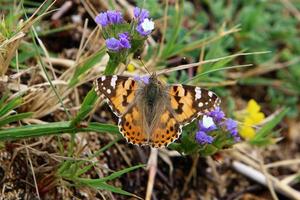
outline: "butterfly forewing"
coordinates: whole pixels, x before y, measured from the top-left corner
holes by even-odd
[[[103,94],[108,100],[108,102],[111,108],[116,115],[119,116],[123,115],[126,111],[128,107],[134,100],[136,91],[138,87],[138,84],[134,79],[123,76],[118,76],[114,75],[112,76],[103,76],[97,79],[95,83],[96,86],[95,89],[98,95],[99,95]]]
[[[169,87],[170,101],[170,105],[172,109],[175,118],[180,124],[185,125],[189,123],[199,116],[199,115],[207,113],[213,110],[220,105],[220,100],[217,95],[212,92],[208,90],[197,87],[186,85],[182,85],[178,84],[176,85],[172,85]]]

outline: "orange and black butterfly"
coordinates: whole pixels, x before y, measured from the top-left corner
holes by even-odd
[[[199,116],[207,113],[213,110],[220,105],[220,99],[211,91],[194,86],[177,84],[171,85],[167,85],[159,81],[155,73],[146,81],[136,80],[135,78],[116,75],[110,76],[102,76],[95,81],[95,89],[98,95],[104,94],[112,110],[119,118],[118,126],[121,133],[130,143],[140,145],[149,145],[156,148],[166,146],[178,139],[182,131],[182,127],[190,123]]]

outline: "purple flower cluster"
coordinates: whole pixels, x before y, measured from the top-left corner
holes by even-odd
[[[196,134],[195,138],[198,143],[201,144],[211,144],[213,142],[214,138],[211,136],[207,134],[212,131],[217,129],[216,125],[214,123],[212,118],[208,116],[204,115],[202,121],[200,120],[198,123],[199,130],[198,131]]]
[[[240,140],[240,138],[238,134],[237,123],[237,122],[230,118],[226,119],[225,116],[224,112],[219,108],[221,107],[217,107],[217,108],[206,115],[204,115],[202,120],[200,120],[198,124],[199,128],[195,136],[196,141],[200,144],[211,144],[214,140],[215,139],[211,136],[207,134],[210,134],[208,133],[215,130],[219,127],[223,128],[230,133],[230,135],[234,138],[235,142],[241,141]]]
[[[153,21],[149,19],[149,11],[145,10],[146,9],[141,9],[137,7],[135,7],[134,10],[134,17],[137,19],[138,23],[137,28],[136,26],[136,31],[142,36],[146,36],[150,34],[154,28],[154,23]]]
[[[128,32],[126,32],[118,34],[119,39],[114,38],[114,37],[107,39],[106,40],[106,45],[109,50],[114,51],[119,51],[123,49],[127,49],[131,48],[130,39]]]
[[[120,11],[112,10],[111,11],[103,12],[96,16],[95,20],[97,24],[99,24],[103,27],[105,27],[111,24],[119,24],[123,22],[124,20],[121,12]]]
[[[131,30],[130,25],[124,19],[121,12],[114,10],[109,10],[111,11],[102,12],[95,17],[95,22],[101,25],[103,29],[103,36],[105,39],[106,45],[108,50],[114,52],[118,52],[124,49],[130,49],[132,44],[133,43],[137,45],[136,49],[143,44],[143,41],[138,43],[135,38],[137,34],[133,34]],[[147,10],[136,7],[134,10],[134,17],[137,23],[136,30],[139,34],[144,37],[150,34],[154,28],[154,22],[149,19],[149,11]],[[122,30],[122,32],[126,29],[124,28],[128,28],[128,32],[123,33],[119,33],[118,30]],[[117,26],[121,24],[123,26]],[[140,40],[140,38],[137,39]]]

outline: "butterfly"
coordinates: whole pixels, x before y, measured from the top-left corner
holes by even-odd
[[[136,78],[117,75],[107,76],[101,76],[94,82],[95,90],[99,96],[104,95],[111,109],[119,119],[118,124],[119,130],[129,143],[140,145],[149,145],[155,148],[165,147],[179,138],[182,131],[182,127],[190,123],[199,116],[207,113],[213,110],[220,105],[221,101],[216,94],[211,91],[194,86],[177,84],[168,85],[158,80],[157,76],[153,73],[147,81],[137,80]]]

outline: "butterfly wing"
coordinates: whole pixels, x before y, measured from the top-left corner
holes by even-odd
[[[142,145],[148,144],[149,140],[147,133],[146,135],[146,130],[143,129],[143,119],[144,121],[143,116],[141,111],[137,105],[135,104],[121,117],[119,119],[119,124],[118,122],[119,129],[123,136],[126,138],[127,142],[129,142],[133,144]]]
[[[167,146],[171,143],[178,139],[181,134],[182,131],[181,126],[174,117],[172,113],[168,110],[166,109],[161,115],[156,125],[151,134],[150,141],[149,139],[149,144],[153,147],[158,148]]]
[[[197,87],[186,85],[176,84],[178,85],[171,85],[168,92],[170,96],[170,104],[172,113],[177,122],[182,125],[185,125],[191,122],[199,116],[199,115],[207,113],[213,110],[220,105],[221,101],[216,94],[211,91]]]
[[[96,85],[95,90],[99,96],[102,94],[107,98],[109,106],[110,106],[112,110],[116,115],[120,117],[121,116],[126,112],[129,106],[134,100],[136,91],[137,91],[138,87],[138,83],[132,78],[121,76],[114,75],[112,76],[103,76],[97,79],[94,84]]]
[[[138,83],[133,79],[129,77],[121,76],[115,76],[103,76],[97,79],[95,83],[96,87],[96,91],[98,95],[104,94],[112,110],[119,118],[118,127],[119,125],[119,130],[128,142],[139,145],[143,145],[148,143],[148,137],[143,129],[142,122],[142,117],[141,112],[137,104],[133,104],[136,97],[136,92],[138,89]]]

